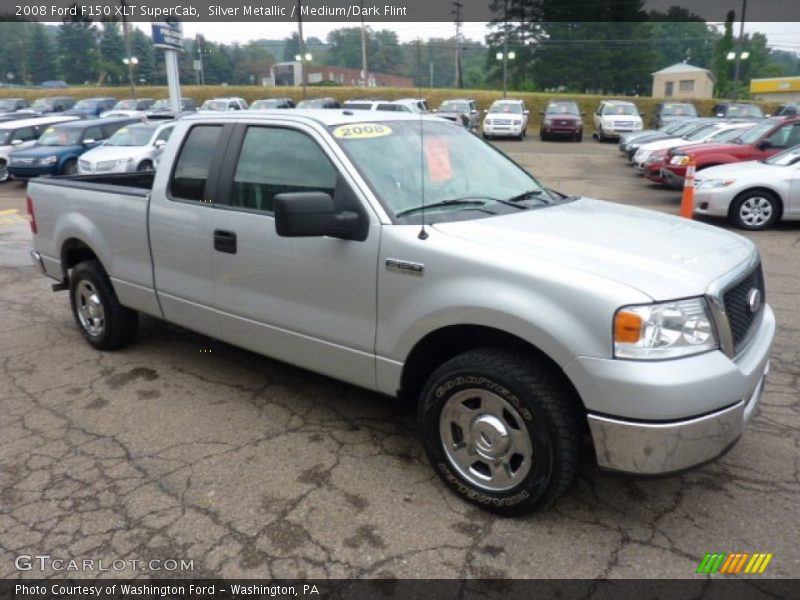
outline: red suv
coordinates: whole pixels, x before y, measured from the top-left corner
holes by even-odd
[[[542,141],[555,137],[567,137],[576,141],[582,141],[583,127],[582,117],[584,113],[580,111],[576,102],[571,100],[554,100],[547,103],[546,109],[540,112],[542,118],[540,124],[540,137]]]
[[[668,153],[661,171],[661,175],[667,185],[676,188],[682,187],[689,159],[693,158],[697,170],[716,165],[767,158],[787,148],[800,144],[800,117],[786,119],[782,118],[766,119],[753,127],[743,131],[741,135],[730,143],[712,143],[695,145],[682,148],[678,147]]]

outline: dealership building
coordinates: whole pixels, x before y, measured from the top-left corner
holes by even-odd
[[[323,84],[335,84],[344,86],[389,87],[415,87],[413,78],[369,71],[364,78],[362,70],[331,66],[306,66],[307,81],[308,85]],[[271,70],[271,76],[262,80],[262,84],[266,86],[295,86],[302,85],[303,64],[299,61],[276,63]]]
[[[790,77],[751,79],[750,84],[750,94],[753,99],[787,103],[800,102],[800,77]]]

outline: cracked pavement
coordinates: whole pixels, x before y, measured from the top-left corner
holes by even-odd
[[[797,526],[800,515],[800,316],[800,223],[784,224],[772,231],[747,235],[761,247],[769,300],[780,323],[770,373],[760,408],[740,442],[723,459],[686,474],[660,479],[631,479],[602,473],[585,452],[576,484],[552,510],[520,519],[502,519],[471,507],[447,492],[427,463],[415,434],[413,414],[391,400],[239,349],[148,317],[142,319],[137,343],[122,351],[103,353],[92,350],[81,337],[70,313],[67,293],[50,293],[51,282],[30,265],[28,223],[9,217],[0,231],[0,577],[98,576],[93,572],[16,571],[14,556],[44,554],[66,559],[123,560],[192,559],[194,571],[115,571],[116,576],[320,578],[365,577],[430,578],[585,578],[692,577],[705,552],[774,552],[765,577],[796,577],[800,572]],[[532,140],[497,144],[544,181],[564,192],[591,195],[678,214],[679,193],[650,187],[625,165],[615,145],[542,143]],[[0,187],[0,210],[24,212],[24,187],[14,182]]]

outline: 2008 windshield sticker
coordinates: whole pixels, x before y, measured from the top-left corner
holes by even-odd
[[[343,125],[335,128],[332,133],[334,137],[341,139],[366,139],[386,136],[391,134],[392,130],[389,126],[377,123],[359,123],[361,124]]]

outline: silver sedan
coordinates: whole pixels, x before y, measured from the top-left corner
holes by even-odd
[[[87,152],[80,157],[78,168],[80,174],[109,173],[115,173],[154,170],[159,156],[171,133],[175,123],[169,122],[162,124],[138,124],[125,127],[119,130],[102,145]]]

